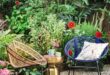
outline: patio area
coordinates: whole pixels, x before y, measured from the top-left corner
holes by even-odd
[[[95,75],[100,75],[101,73],[99,69],[103,66],[102,65],[106,65],[103,68],[102,75],[110,75],[110,0],[0,0],[0,75],[42,75],[46,73],[48,75],[59,75],[59,72],[61,73],[60,75],[68,75],[68,71],[69,67],[74,66],[86,66],[86,63],[88,63],[87,67],[91,67],[94,70],[94,69],[93,65],[98,70],[98,74],[97,73],[97,71],[93,72],[95,71],[80,69],[75,69],[74,71],[74,75]],[[71,69],[71,73],[69,70],[70,75],[73,75],[73,71]],[[101,65],[99,62],[101,60]]]
[[[97,75],[97,72],[93,71],[83,70],[82,69],[80,70],[78,69],[74,71],[74,75]],[[100,73],[103,75],[110,75],[110,65],[105,65],[102,72]],[[63,71],[62,70],[61,75],[68,75],[68,71]],[[73,71],[71,69],[70,75],[73,75]]]

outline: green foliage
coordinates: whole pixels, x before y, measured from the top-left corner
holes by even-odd
[[[75,7],[70,5],[59,5],[58,8],[58,12],[66,14],[74,15],[75,13]]]
[[[40,25],[37,21],[38,20],[34,21],[34,19],[36,19],[37,16],[35,16],[35,18],[31,19],[31,22],[30,22],[32,26],[31,29],[31,33],[30,33],[32,37],[31,41],[33,41],[37,51],[38,50],[41,52],[45,52],[43,53],[47,52],[47,50],[51,48],[51,44],[50,43],[52,39],[62,40],[63,34],[63,32],[65,28],[65,23],[61,20],[60,20],[55,16],[57,15],[52,14],[48,15],[47,14],[47,19],[45,21],[41,21]]]
[[[35,68],[30,67],[29,69],[23,68],[19,70],[19,73],[22,75],[41,75],[41,73]]]
[[[12,7],[15,3],[15,0],[0,0],[0,13],[4,15],[2,16],[9,15],[11,14]]]
[[[2,2],[0,3],[4,3],[9,0],[0,0]]]
[[[36,8],[42,7],[43,6],[43,2],[45,1],[42,0],[29,0],[25,1],[30,4],[29,5],[35,9]]]
[[[14,37],[15,39],[15,34],[8,34],[8,31],[4,31],[0,36],[0,59],[6,60],[7,58],[7,56],[6,51],[7,53],[6,49],[6,45],[13,41]]]
[[[76,26],[75,31],[75,35],[78,36],[84,35],[89,36],[94,36],[96,31],[97,31],[97,29],[94,25],[89,22],[85,22],[81,23],[81,24]]]
[[[72,1],[73,4],[77,6],[82,8],[88,5],[89,5],[89,0],[76,0]]]
[[[28,19],[29,19],[31,13],[30,10],[31,12],[31,7],[27,7],[23,6],[18,8],[15,6],[14,5],[13,10],[11,17],[6,16],[7,20],[9,24],[10,29],[14,32],[17,33],[22,33],[26,31],[26,30],[30,28]]]
[[[51,37],[51,39],[56,39],[57,38],[59,40],[63,39],[62,38],[62,33],[65,29],[65,22],[64,22],[61,20],[57,19],[57,16],[53,14],[51,14],[47,16],[47,20],[44,22],[43,23],[44,28],[46,28],[46,29],[49,33]]]
[[[110,0],[105,0],[106,3],[110,3]]]
[[[110,2],[109,0],[105,0],[101,1],[97,0],[89,1],[91,0],[50,0],[52,1],[46,0],[20,0],[21,4],[19,6],[15,6],[13,7],[11,16],[6,16],[7,20],[9,24],[9,28],[11,29],[13,33],[19,34],[23,33],[24,35],[24,41],[28,41],[26,40],[29,36],[30,38],[27,40],[34,45],[36,50],[37,50],[40,52],[45,52],[41,54],[43,54],[49,49],[51,48],[51,44],[50,44],[53,39],[55,39],[59,40],[62,46],[60,47],[64,48],[65,43],[69,40],[75,36],[84,35],[91,36],[95,33],[97,29],[100,30],[102,29],[102,25],[103,19],[104,17],[102,15],[102,19],[100,19],[101,17],[93,17],[96,18],[91,24],[90,22],[84,22],[84,19],[88,20],[87,19],[87,18],[97,12],[101,12],[101,15],[103,11],[99,11],[98,9],[100,8],[104,8],[106,4],[109,4]],[[76,25],[75,30],[74,29],[70,29],[66,30],[65,27],[65,22],[71,21],[69,20],[76,21],[78,24],[79,20],[81,22],[80,25]],[[7,0],[1,0],[1,3],[5,3]],[[14,3],[15,5],[15,0],[14,0],[12,4]],[[99,27],[101,28],[95,28],[95,26]],[[95,23],[94,26],[92,23]],[[27,30],[31,30],[29,31],[27,32]],[[97,18],[99,19],[97,20],[96,20]],[[9,38],[9,36],[6,37]],[[25,33],[26,31],[27,33]],[[12,0],[9,0],[10,1]],[[104,4],[101,4],[102,3]]]

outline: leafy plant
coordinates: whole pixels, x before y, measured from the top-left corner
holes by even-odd
[[[28,0],[25,2],[29,3],[30,6],[36,9],[37,8],[39,8],[43,6],[43,2],[45,1],[42,0]]]
[[[23,6],[18,8],[15,6],[14,5],[13,10],[11,17],[6,16],[7,20],[9,24],[9,28],[15,33],[23,33],[28,29],[30,28],[28,19],[29,19],[31,13],[30,10],[31,12],[31,7],[27,7]]]
[[[46,51],[52,47],[51,44],[51,40],[56,39],[60,41],[62,40],[63,36],[63,32],[65,29],[65,22],[63,22],[63,21],[58,19],[55,14],[49,14],[51,15],[47,15],[47,19],[43,21],[39,21],[42,23],[38,24],[40,23],[34,21],[35,18],[33,19],[34,20],[30,22],[32,25],[31,33],[32,37],[31,41],[35,43],[34,44],[36,48],[36,50],[39,50],[41,52],[45,52],[43,53],[48,52]]]
[[[64,20],[58,20],[55,14],[51,14],[47,16],[47,20],[44,22],[43,23],[44,28],[46,28],[46,29],[49,33],[51,37],[51,39],[56,39],[56,38],[60,40],[62,39],[62,33],[65,29],[65,22],[62,21]]]
[[[4,4],[3,3],[7,2],[9,0],[1,0],[0,6]]]
[[[110,0],[103,0],[107,3],[110,3]]]
[[[29,69],[23,68],[19,70],[19,73],[23,75],[41,75],[41,73],[35,68],[30,67],[32,68]]]
[[[7,56],[6,51],[7,53],[6,49],[6,45],[13,41],[13,40],[15,36],[15,34],[8,34],[9,32],[9,30],[5,31],[0,35],[0,59],[4,60],[5,59],[6,61],[7,58]]]
[[[75,31],[75,35],[78,36],[84,35],[89,36],[94,36],[94,35],[97,30],[97,29],[92,23],[88,22],[85,22],[81,23],[81,24],[76,26]]]

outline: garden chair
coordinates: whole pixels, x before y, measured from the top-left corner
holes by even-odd
[[[95,69],[93,68],[97,69],[98,75],[101,75],[101,73],[99,69],[100,65],[99,67],[99,60],[105,56],[107,54],[108,50],[108,43],[107,45],[104,49],[99,58],[95,59],[87,59],[89,60],[84,59],[80,60],[82,59],[75,59],[79,57],[77,56],[81,53],[82,47],[84,50],[83,46],[85,40],[86,41],[97,43],[102,43],[106,42],[101,39],[95,38],[97,37],[87,36],[77,36],[79,37],[74,37],[72,40],[68,41],[66,45],[65,46],[65,50],[64,48],[65,52],[66,56],[67,56],[68,60],[72,61],[71,62],[68,67],[69,67],[69,70],[68,75],[70,75],[70,68],[74,68],[72,69],[77,68],[85,68],[89,69],[87,68]],[[87,63],[94,62],[96,63],[96,67],[84,66],[78,66],[77,67],[76,62],[79,62],[83,63],[81,62],[85,63],[89,62]],[[74,65],[70,64],[73,62],[74,62]],[[73,73],[74,75],[74,71],[73,69]],[[70,50],[72,51],[69,51]]]
[[[7,46],[7,52],[9,57],[9,61],[12,66],[13,67],[17,69],[25,67],[33,66],[38,65],[46,65],[47,63],[46,59],[40,54],[28,46],[22,43],[17,41],[14,41],[8,45]]]

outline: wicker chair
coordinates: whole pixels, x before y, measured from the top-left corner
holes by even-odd
[[[70,68],[74,68],[72,69],[77,68],[84,68],[89,69],[87,68],[93,69],[97,69],[98,75],[102,75],[101,74],[99,63],[102,58],[106,55],[107,55],[109,48],[108,46],[106,47],[100,57],[97,59],[91,60],[93,59],[89,60],[79,60],[75,59],[81,51],[85,40],[90,42],[99,43],[103,43],[107,42],[102,39],[96,38],[97,37],[87,36],[80,36],[76,37],[72,38],[74,39],[69,40],[65,46],[65,53],[67,56],[68,60],[69,60],[72,62],[68,65],[69,69],[68,75],[70,75]],[[96,65],[94,68],[91,64],[91,66],[86,66],[82,65],[80,66],[76,64],[78,63],[86,63],[84,64],[88,63],[92,63],[95,62],[96,64]],[[72,48],[71,47],[75,49],[73,49],[74,53],[72,56],[69,55],[68,50],[69,50]],[[73,69],[73,73],[74,75],[74,71]],[[71,63],[74,62],[74,64]]]
[[[46,59],[41,55],[37,52],[28,46],[22,43],[17,41],[14,41],[8,45],[7,46],[7,52],[9,57],[9,61],[11,65],[15,68],[20,68],[27,67],[35,65],[46,65],[47,63]]]

